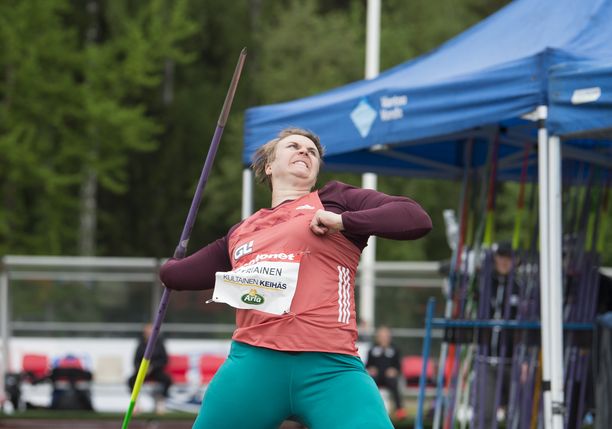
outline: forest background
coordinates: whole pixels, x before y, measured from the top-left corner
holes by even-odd
[[[247,63],[204,197],[190,243],[190,253],[222,235],[240,219],[241,200],[243,119],[245,108],[313,95],[364,77],[366,0],[146,0],[5,0],[0,3],[0,254],[128,256],[169,257],[176,246],[239,52],[246,45],[248,53]],[[504,6],[508,0],[382,0],[380,70],[384,70],[425,53]],[[442,215],[443,209],[458,209],[460,188],[455,182],[380,176],[379,190],[414,197],[431,215],[435,229],[424,239],[414,242],[378,241],[378,260],[442,260],[450,257]],[[498,239],[510,239],[518,192],[516,183],[499,184],[495,229]],[[361,175],[322,173],[321,184],[333,177],[359,186]],[[255,208],[269,204],[269,190],[256,186]],[[602,261],[612,265],[612,250],[608,247]]]

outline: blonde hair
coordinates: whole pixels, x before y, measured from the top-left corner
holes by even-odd
[[[319,154],[320,164],[322,164],[322,160],[324,153],[324,149],[320,142],[319,137],[315,134],[308,130],[299,128],[286,128],[279,132],[276,138],[274,138],[258,148],[253,156],[253,161],[251,165],[256,180],[260,183],[266,183],[271,190],[272,188],[271,178],[266,173],[266,166],[275,159],[276,146],[282,139],[291,135],[300,135],[306,137],[312,141],[315,145]]]

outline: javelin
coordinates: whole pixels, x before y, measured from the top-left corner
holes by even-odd
[[[201,201],[203,190],[207,182],[219,144],[228,116],[246,56],[246,47],[241,52],[225,99],[205,162],[195,192],[180,239],[173,256],[174,259],[181,259],[185,256],[188,242],[195,222],[197,212]],[[127,429],[129,424],[138,395],[147,373],[152,354],[169,301],[170,290],[164,287],[157,314],[154,321],[151,334],[148,340],[144,355],[139,368],[132,392],[130,403],[122,424],[122,429]]]

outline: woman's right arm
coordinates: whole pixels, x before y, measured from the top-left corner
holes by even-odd
[[[232,268],[227,245],[228,236],[219,239],[204,247],[195,253],[183,259],[170,259],[160,268],[160,278],[164,285],[170,289],[177,290],[198,290],[213,289],[215,282],[215,273],[218,271],[230,271]]]

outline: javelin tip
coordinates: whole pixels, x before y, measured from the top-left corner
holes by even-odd
[[[225,126],[229,113],[236,89],[246,57],[246,46],[241,52],[228,90],[217,125],[222,128]]]

